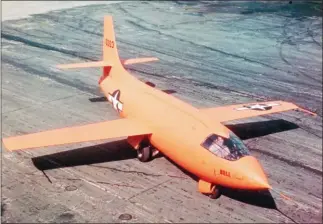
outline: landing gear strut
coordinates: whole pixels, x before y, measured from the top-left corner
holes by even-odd
[[[199,180],[198,185],[199,192],[200,192],[205,195],[209,196],[210,198],[215,199],[219,198],[221,194],[220,186],[217,186],[211,183],[201,180]]]

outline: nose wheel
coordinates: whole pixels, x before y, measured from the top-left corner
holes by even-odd
[[[198,188],[199,192],[200,192],[205,195],[209,196],[210,198],[215,199],[219,198],[221,195],[221,193],[220,186],[216,186],[215,184],[210,183],[203,180],[199,180],[198,184]]]
[[[214,186],[212,189],[211,193],[208,194],[208,196],[212,199],[217,199],[221,196],[221,192],[219,187]]]

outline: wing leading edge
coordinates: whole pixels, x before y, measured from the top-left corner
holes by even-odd
[[[133,120],[127,119],[118,119],[116,120],[108,121],[78,126],[69,127],[30,134],[5,138],[3,138],[3,142],[5,146],[8,150],[12,150],[27,149],[50,146],[83,142],[90,141],[103,140],[111,138],[150,134],[151,132],[148,128]]]
[[[312,115],[316,115],[316,114],[307,110],[301,108],[293,103],[281,101],[271,101],[267,102],[262,102],[242,104],[224,106],[213,108],[206,108],[199,110],[211,117],[214,117],[217,121],[222,122],[230,121],[258,116],[275,113],[282,112],[290,110],[299,110],[308,113]]]

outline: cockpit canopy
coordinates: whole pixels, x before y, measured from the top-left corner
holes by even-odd
[[[227,138],[214,134],[212,134],[206,138],[206,139],[201,145],[206,149],[210,151],[217,156],[231,161],[237,160],[245,156],[250,155],[249,151],[242,141],[232,132],[230,132],[229,138]]]

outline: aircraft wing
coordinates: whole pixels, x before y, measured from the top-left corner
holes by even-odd
[[[312,115],[316,115],[316,114],[307,110],[301,108],[294,104],[289,102],[279,101],[271,101],[267,102],[262,102],[242,104],[225,106],[218,107],[212,108],[206,108],[199,110],[211,117],[214,117],[217,121],[222,122],[247,118],[258,116],[275,113],[282,112],[290,110],[299,110],[308,113]]]
[[[5,138],[3,138],[3,142],[5,146],[8,150],[14,150],[36,148],[41,147],[58,145],[91,141],[102,140],[112,138],[124,137],[129,136],[149,134],[151,133],[148,128],[133,120],[129,119],[118,119],[114,120],[96,123],[79,126],[68,127],[64,128],[51,130],[30,134]]]

